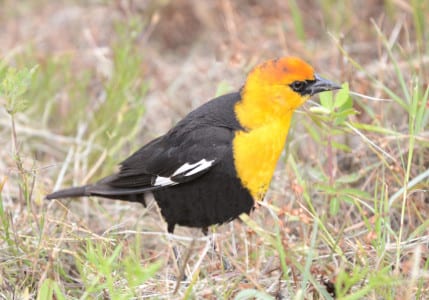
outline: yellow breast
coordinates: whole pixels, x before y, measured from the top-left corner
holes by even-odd
[[[233,145],[233,149],[235,168],[243,186],[247,188],[255,200],[262,199],[268,188],[270,183],[278,160],[284,146],[290,125],[290,121],[293,113],[291,112],[280,119],[276,119],[265,125],[249,131],[240,131],[235,134]]]

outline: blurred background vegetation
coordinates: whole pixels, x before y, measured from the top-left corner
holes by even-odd
[[[0,299],[95,299],[167,298],[190,299],[210,298],[227,299],[329,299],[335,295],[339,299],[428,299],[429,134],[428,127],[429,1],[425,0],[266,0],[224,0],[214,1],[180,0],[53,1],[45,0],[20,1],[0,0],[0,268]],[[176,238],[165,236],[165,226],[153,202],[146,210],[141,205],[97,199],[44,202],[43,197],[54,189],[90,182],[114,171],[117,163],[146,142],[163,133],[189,111],[217,95],[240,88],[250,68],[264,60],[285,55],[301,56],[325,77],[348,85],[340,95],[327,94],[297,112],[285,152],[280,162],[269,195],[249,219],[212,229],[218,251],[229,259],[233,268],[224,269],[219,257],[210,254],[210,241],[203,237],[192,240],[196,230],[181,227]],[[171,248],[178,244],[187,258],[185,266],[176,266]],[[181,271],[187,273],[187,280],[181,284],[177,279]]]

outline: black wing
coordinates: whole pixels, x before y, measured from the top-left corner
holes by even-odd
[[[233,135],[233,133],[230,129],[221,127],[204,127],[190,131],[182,130],[179,128],[151,142],[139,150],[122,163],[120,170],[117,174],[107,177],[92,186],[91,193],[99,195],[132,194],[145,192],[179,184],[192,180],[210,171],[212,167],[220,161],[230,148]]]
[[[241,99],[240,92],[236,92],[221,96],[208,102],[190,113],[166,134],[154,140],[139,150],[123,162],[118,173],[107,177],[94,184],[62,190],[47,195],[47,199],[87,196],[94,195],[117,199],[124,199],[132,201],[141,201],[140,197],[134,197],[141,195],[145,192],[190,181],[210,171],[228,152],[232,151],[232,143],[234,131],[243,129],[236,118],[234,110],[235,104]]]
[[[158,189],[190,181],[210,171],[223,157],[231,148],[234,130],[243,130],[235,116],[234,109],[235,103],[240,100],[240,93],[231,93],[217,98],[208,102],[190,113],[166,134],[154,140],[136,152],[122,163],[119,173],[105,178],[89,188],[89,193],[102,196],[135,194]]]

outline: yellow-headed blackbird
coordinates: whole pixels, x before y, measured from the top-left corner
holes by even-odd
[[[242,213],[250,213],[256,201],[262,199],[268,188],[277,162],[285,143],[293,112],[311,96],[317,93],[341,88],[337,84],[322,78],[313,72],[313,68],[299,58],[286,57],[261,63],[250,72],[244,85],[239,91],[215,98],[188,114],[163,136],[154,139],[121,163],[120,171],[93,184],[61,190],[48,195],[46,199],[87,196],[97,196],[141,203],[145,205],[145,193],[152,192],[162,214],[168,225],[168,232],[172,233],[176,224],[185,226],[202,228],[205,233],[208,226],[227,222],[236,218]]]

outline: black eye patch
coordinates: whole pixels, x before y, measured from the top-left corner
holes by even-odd
[[[299,92],[300,93],[305,89],[306,85],[307,85],[305,81],[295,81],[291,83],[290,86],[295,92]]]
[[[305,80],[303,81],[296,81],[292,82],[289,86],[293,89],[292,90],[302,95],[309,94],[309,92],[307,88],[313,83],[316,81],[312,80]]]

